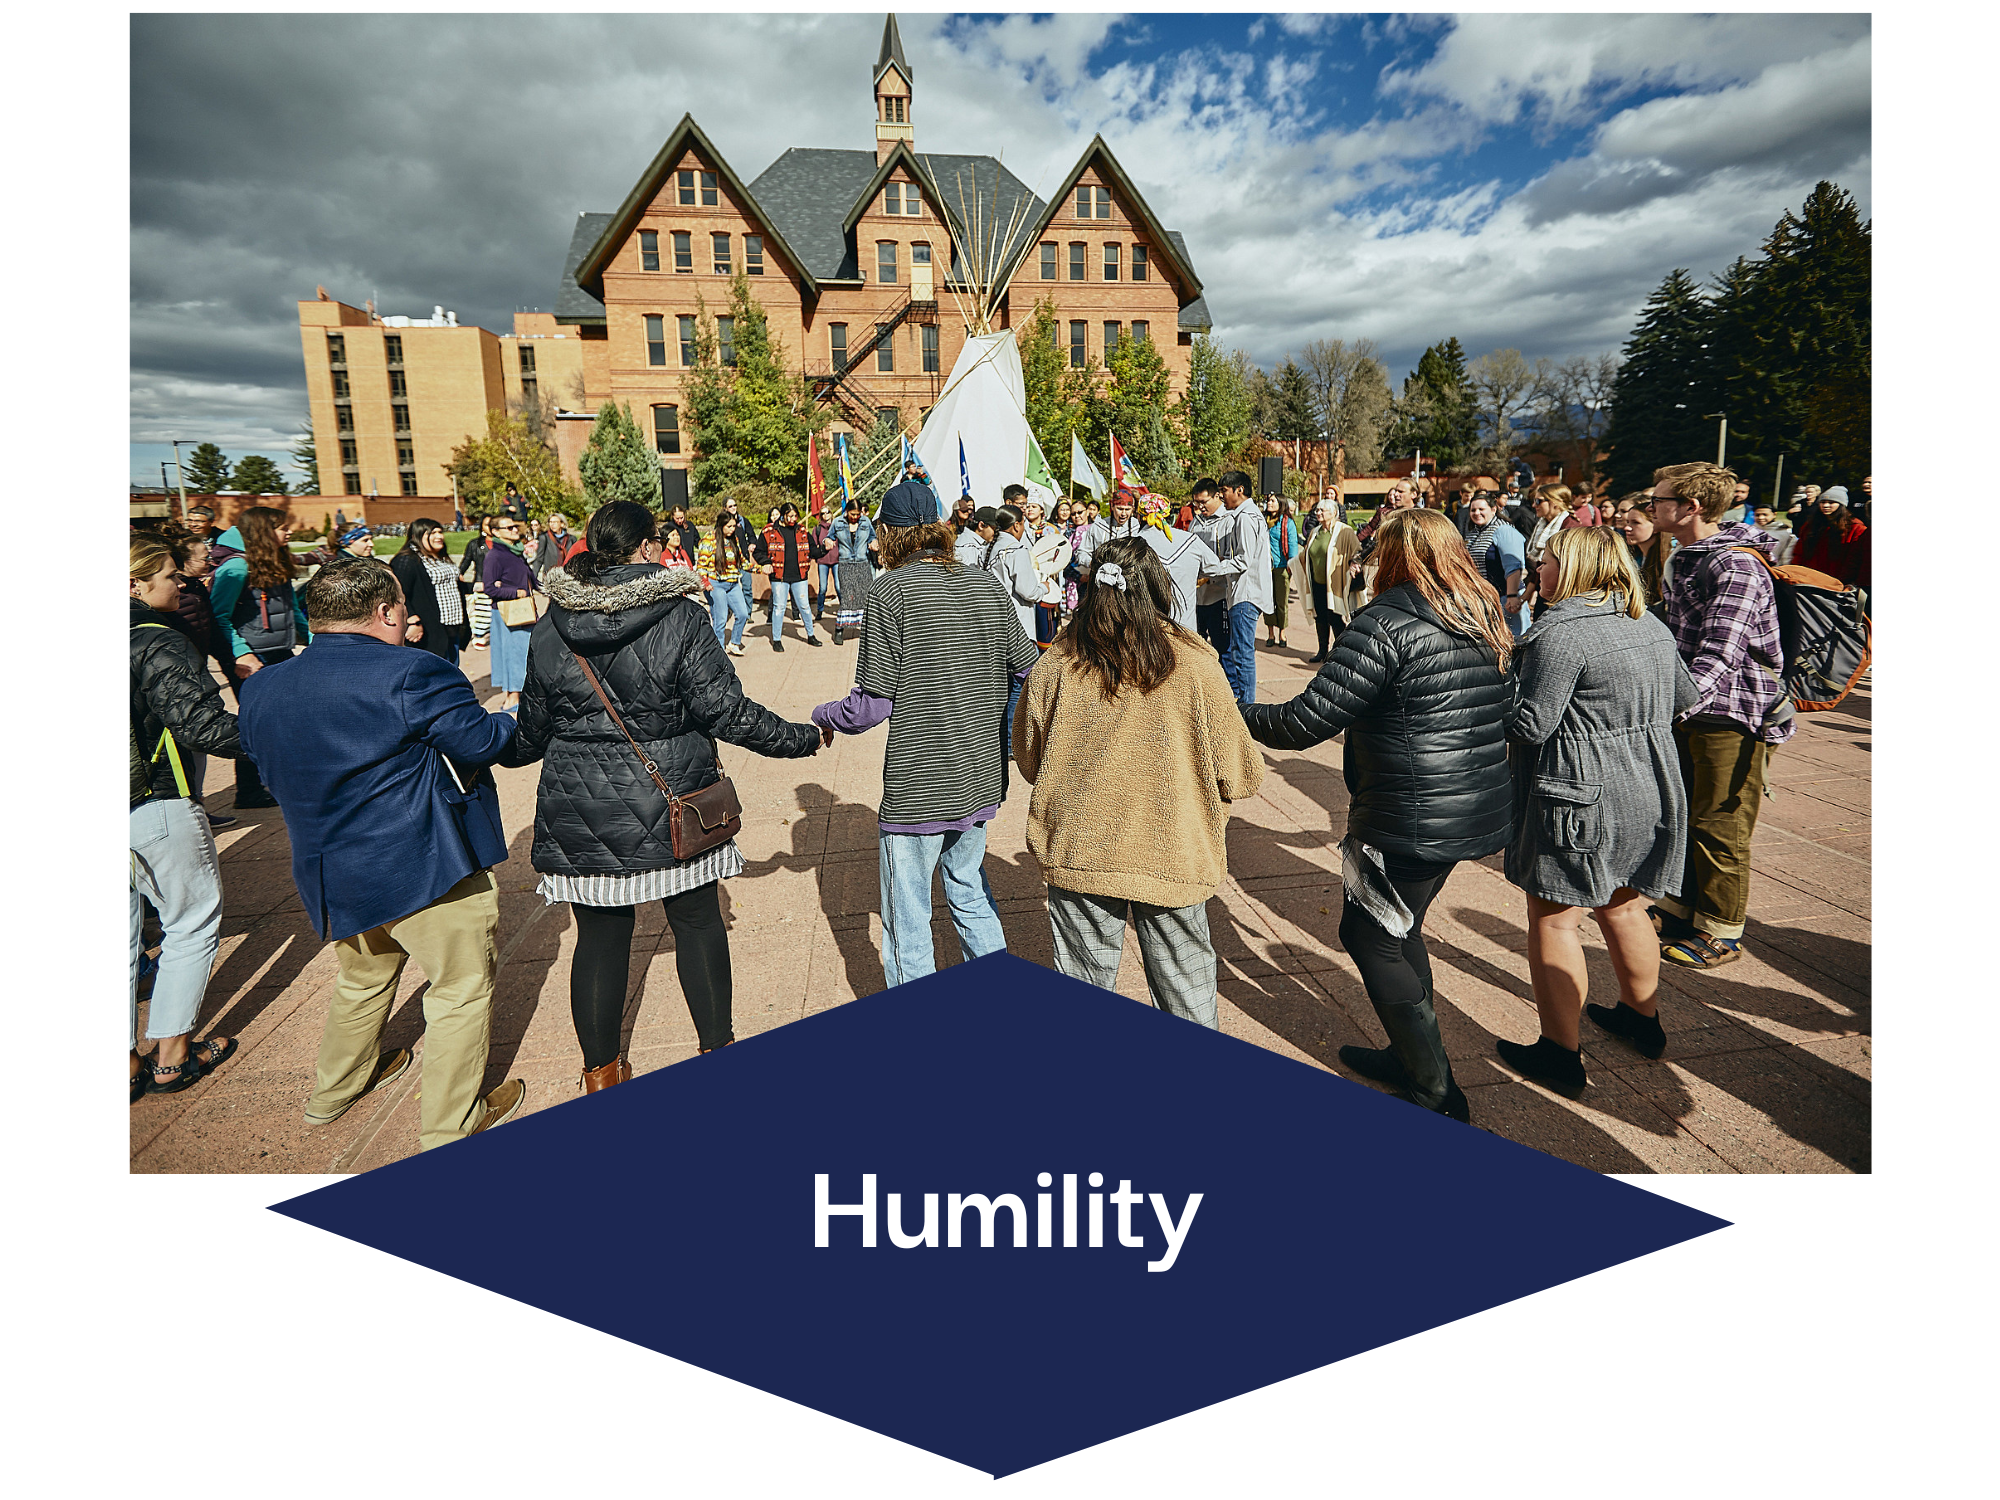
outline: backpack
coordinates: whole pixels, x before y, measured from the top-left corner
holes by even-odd
[[[1830,575],[1798,565],[1773,565],[1761,551],[1751,546],[1731,549],[1752,555],[1771,574],[1777,605],[1785,687],[1798,712],[1830,710],[1843,701],[1872,660],[1872,626],[1855,589]]]

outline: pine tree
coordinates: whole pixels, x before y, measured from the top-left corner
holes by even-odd
[[[1070,398],[1066,352],[1056,345],[1058,324],[1053,303],[1045,299],[1036,304],[1031,317],[1017,335],[1017,345],[1023,368],[1025,419],[1057,477],[1066,483],[1070,468],[1070,438],[1077,425],[1078,411]]]
[[[643,435],[627,403],[607,402],[597,410],[588,444],[577,462],[587,505],[592,509],[614,500],[629,500],[657,510],[661,506],[660,467],[657,457]],[[509,421],[519,424],[524,438],[528,432],[525,419],[517,416]]]
[[[291,464],[304,476],[299,493],[325,492],[318,472],[315,435],[309,410],[290,452]]]
[[[1615,492],[1649,488],[1655,468],[1700,459],[1714,452],[1715,426],[1702,418],[1715,391],[1707,353],[1707,338],[1712,322],[1710,306],[1686,269],[1672,270],[1642,309],[1639,323],[1623,348],[1624,360],[1613,387],[1612,412],[1604,440],[1611,457],[1606,471]]]
[[[717,325],[698,298],[695,371],[686,388],[685,425],[697,454],[690,464],[691,493],[699,500],[715,499],[724,491],[745,483],[780,484],[803,502],[806,496],[805,465],[809,436],[827,426],[832,414],[813,401],[803,374],[788,371],[771,340],[767,316],[753,295],[747,275],[739,270],[731,282],[732,364],[721,364]]]
[[[1222,471],[1229,456],[1242,446],[1251,431],[1252,403],[1246,371],[1247,363],[1239,350],[1233,357],[1216,344],[1208,332],[1197,334],[1192,345],[1186,386],[1173,414],[1186,444],[1189,465],[1199,475],[1212,476]]]
[[[185,463],[184,482],[188,493],[215,494],[229,487],[230,475],[230,464],[222,450],[213,442],[203,442],[193,449]]]
[[[1421,452],[1426,462],[1435,461],[1439,471],[1449,471],[1473,459],[1479,448],[1477,402],[1467,371],[1464,350],[1455,336],[1427,348],[1415,369],[1406,379],[1398,407],[1398,422],[1384,450],[1399,457]]]
[[[1271,378],[1269,404],[1262,436],[1285,441],[1316,438],[1320,432],[1312,387],[1305,373],[1294,359],[1288,356]]]
[[[1106,393],[1111,430],[1115,432],[1144,480],[1178,478],[1179,460],[1164,420],[1171,394],[1171,375],[1161,355],[1151,340],[1135,339],[1128,334],[1119,338],[1109,357],[1110,383]]]
[[[254,454],[237,461],[228,487],[238,492],[254,495],[285,495],[290,492],[287,483],[278,465],[266,456]]]

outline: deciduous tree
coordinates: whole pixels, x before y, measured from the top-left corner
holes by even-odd
[[[1240,447],[1250,434],[1252,414],[1247,359],[1240,350],[1232,354],[1218,346],[1207,331],[1196,335],[1191,350],[1187,384],[1174,412],[1186,445],[1189,465],[1199,475],[1213,476],[1223,470],[1226,459]]]
[[[534,515],[545,516],[557,510],[574,513],[581,498],[565,479],[555,454],[529,434],[524,419],[496,409],[487,412],[487,431],[483,437],[470,438],[454,450],[447,468],[456,481],[461,504],[469,512],[498,511],[507,482],[513,482]]]

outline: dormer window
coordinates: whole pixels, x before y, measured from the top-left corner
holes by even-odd
[[[908,100],[900,96],[885,95],[882,99],[883,109],[883,120],[888,123],[907,123],[908,119],[907,111]]]
[[[919,216],[921,212],[921,195],[916,185],[891,182],[884,188],[883,211],[891,216]]]
[[[1111,218],[1110,194],[1107,188],[1100,186],[1085,185],[1077,187],[1076,216],[1079,220],[1093,218],[1107,220]]]

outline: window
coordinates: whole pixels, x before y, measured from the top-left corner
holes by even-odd
[[[384,337],[384,347],[387,364],[392,368],[401,366],[404,358],[401,335],[391,334]]]
[[[336,405],[336,431],[341,432],[350,432],[354,430],[351,404],[343,402]]]
[[[1077,187],[1076,216],[1079,220],[1093,218],[1107,220],[1111,217],[1110,195],[1106,187],[1085,185]]]
[[[696,202],[694,177],[695,173],[691,170],[683,169],[678,172],[678,200],[681,206],[694,206]]]
[[[1070,364],[1072,368],[1084,368],[1087,363],[1087,322],[1078,320],[1070,321]]]
[[[344,490],[347,494],[359,495],[361,491],[360,477],[357,470],[349,469],[343,474]]]
[[[897,284],[898,279],[897,257],[898,247],[895,242],[878,242],[878,283],[885,285]]]
[[[900,425],[901,418],[899,409],[895,407],[877,408],[876,415],[878,422]]]
[[[907,112],[908,100],[900,96],[883,96],[883,120],[889,123],[907,123]]]
[[[351,439],[340,439],[341,460],[344,467],[355,467],[358,463],[358,452],[355,440]]]
[[[763,242],[760,235],[746,235],[744,243],[747,275],[760,276],[764,274]]]
[[[401,493],[407,497],[417,496],[419,492],[417,478],[413,470],[404,470],[400,475]]]
[[[914,184],[905,185],[904,202],[904,210],[905,216],[915,217],[920,216],[922,205],[918,188]]]
[[[328,334],[327,339],[329,362],[331,366],[338,367],[345,366],[345,355],[344,336],[337,334]]]
[[[1057,268],[1057,247],[1052,241],[1040,244],[1040,279],[1044,281],[1054,281],[1058,279]]]
[[[396,443],[399,468],[408,469],[414,467],[414,455],[413,444],[408,441],[400,441]]]
[[[662,315],[645,315],[644,321],[648,366],[664,367],[667,363],[664,329],[664,319]]]
[[[1069,246],[1069,280],[1074,281],[1082,281],[1086,279],[1085,261],[1087,248],[1085,242],[1072,242]]]
[[[728,275],[732,273],[731,238],[728,233],[712,233],[712,269],[716,275]]]
[[[394,431],[399,434],[411,432],[410,408],[406,403],[397,403],[392,406],[392,415]]]
[[[523,344],[518,347],[519,368],[521,377],[525,382],[534,379],[536,375],[536,359],[535,350],[529,345]]]
[[[1131,280],[1135,282],[1143,282],[1148,280],[1148,250],[1144,244],[1133,244],[1131,252]]]
[[[902,184],[891,181],[884,190],[884,212],[889,215],[898,216],[902,215]]]
[[[1104,247],[1103,279],[1108,282],[1120,280],[1120,245],[1108,242]]]
[[[658,235],[656,231],[640,231],[639,236],[642,270],[656,273],[660,269]]]
[[[719,359],[723,366],[734,366],[736,362],[733,338],[733,316],[724,315],[716,317]]]
[[[940,369],[939,340],[939,333],[937,325],[921,325],[919,330],[921,335],[922,369],[924,373],[938,373]]]
[[[847,362],[848,328],[847,323],[833,323],[829,326],[831,358],[836,372]]]
[[[407,384],[405,372],[399,368],[394,368],[389,371],[390,394],[393,399],[407,399]]]
[[[692,315],[678,315],[677,320],[680,351],[680,363],[683,368],[693,368],[697,362],[696,345],[696,318]]]
[[[683,232],[672,232],[675,272],[679,274],[692,274],[691,233]]]
[[[655,443],[656,451],[661,454],[678,455],[681,450],[677,407],[672,405],[660,405],[653,408]]]
[[[1137,342],[1150,342],[1149,322],[1141,320],[1134,320],[1130,326],[1131,337]]]
[[[700,172],[701,205],[708,207],[718,206],[717,178],[714,172]]]
[[[912,245],[912,266],[928,266],[932,264],[931,247],[927,242],[917,242]]]
[[[334,369],[332,375],[333,395],[337,401],[349,399],[350,394],[348,378],[344,370]]]
[[[876,348],[877,363],[876,368],[878,373],[895,373],[893,337],[886,337],[881,339]],[[877,324],[876,329],[879,334],[882,330],[882,325]]]
[[[1059,351],[1061,347],[1061,324],[1052,318],[1049,329],[1051,346]]]
[[[1117,321],[1106,321],[1103,326],[1104,338],[1104,353],[1107,364],[1118,343],[1121,333],[1121,323]]]

